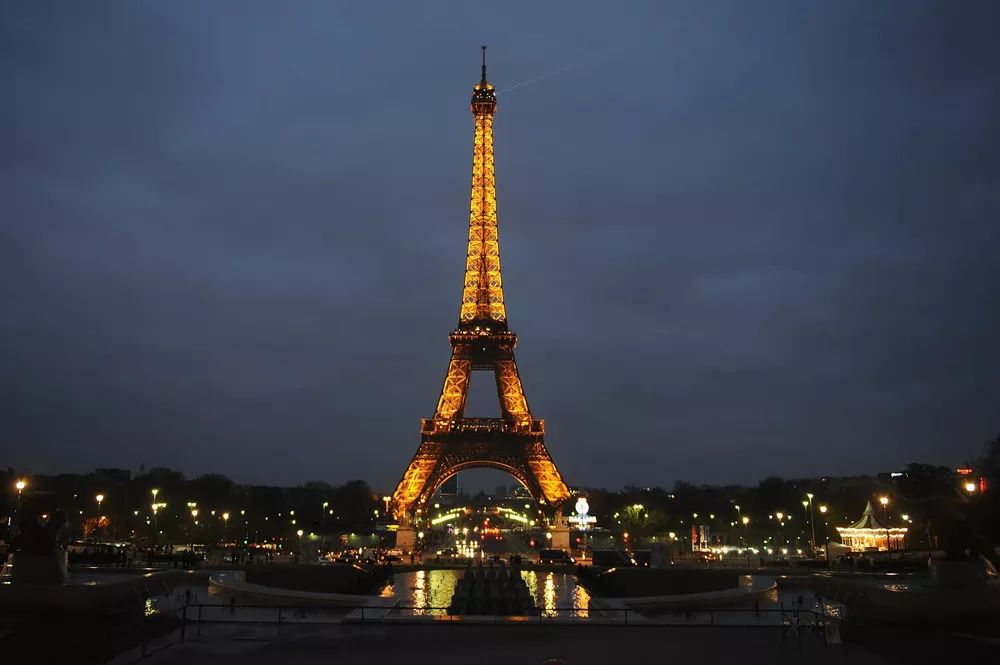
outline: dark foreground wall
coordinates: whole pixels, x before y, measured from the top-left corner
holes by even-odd
[[[207,582],[208,575],[202,572],[171,570],[132,576],[122,575],[121,581],[109,582],[94,585],[78,584],[10,584],[0,585],[0,619],[11,613],[26,616],[36,613],[44,615],[60,614],[115,613],[141,613],[145,600],[151,597],[170,593],[177,586]]]
[[[616,568],[603,573],[597,573],[585,568],[583,575],[578,578],[590,592],[605,597],[638,597],[696,593],[736,588],[739,582],[739,573],[727,570],[660,569],[631,567],[632,568]]]

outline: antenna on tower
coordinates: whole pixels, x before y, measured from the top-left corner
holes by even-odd
[[[486,66],[486,55],[487,45],[481,46],[482,52],[482,75],[481,84],[485,85],[487,83]]]

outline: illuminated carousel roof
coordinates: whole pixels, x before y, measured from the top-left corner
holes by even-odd
[[[848,527],[850,529],[862,529],[885,530],[887,527],[876,518],[874,509],[869,499],[861,519]]]

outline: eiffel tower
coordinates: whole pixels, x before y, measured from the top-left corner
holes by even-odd
[[[503,295],[498,236],[492,126],[497,105],[495,87],[486,81],[486,49],[483,45],[482,78],[473,90],[471,109],[475,119],[475,132],[468,244],[463,294],[458,327],[448,336],[453,352],[434,416],[421,422],[421,444],[393,494],[393,513],[401,525],[420,519],[424,508],[440,485],[458,472],[472,468],[491,468],[507,472],[524,486],[535,501],[546,506],[559,519],[559,507],[570,495],[544,444],[544,421],[532,416],[524,394],[513,352],[518,337],[508,327]],[[464,414],[472,371],[493,371],[501,409],[500,419],[467,418]]]

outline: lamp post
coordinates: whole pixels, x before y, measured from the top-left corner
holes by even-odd
[[[887,558],[889,555],[887,554],[891,551],[890,530],[889,532],[888,518],[887,505],[890,499],[886,496],[882,496],[878,499],[883,508],[883,516],[885,520],[886,524],[886,534],[887,540],[886,544]]]
[[[744,528],[744,534],[743,543],[746,553],[747,561],[747,565],[749,569],[750,563],[750,552],[747,535],[748,533],[748,525],[750,520],[749,516],[742,516],[741,520]]]
[[[823,516],[824,522],[824,527],[823,532],[824,538],[824,542],[826,557],[827,561],[829,561],[829,547],[828,530],[825,515],[827,511],[827,505],[820,505],[819,508],[820,512]]]
[[[158,536],[159,532],[158,527],[158,518],[157,514],[158,510],[156,499],[160,489],[154,488],[151,489],[151,493],[153,501],[152,507],[154,523],[154,538],[158,543]]]
[[[26,486],[26,480],[20,479],[16,482],[15,486],[17,490],[17,496],[15,508],[15,513],[19,512],[19,507],[21,496],[22,491]],[[8,521],[8,526],[12,525],[11,524],[12,520],[9,516]]]
[[[325,543],[326,533],[325,524],[327,512],[327,508],[329,504],[329,501],[324,501],[322,505],[322,519],[321,521],[323,532],[321,543],[321,547],[324,555],[326,554],[325,549]]]
[[[154,502],[151,507],[153,512],[154,522],[154,526],[155,536],[158,542],[159,529],[158,528],[158,512],[167,506],[166,502],[162,502],[156,503]]]
[[[101,524],[101,509],[102,503],[104,499],[104,495],[99,493],[95,496],[98,506],[97,516],[98,518],[97,527],[100,528]]]
[[[387,517],[389,513],[389,505],[392,498],[392,497],[388,495],[383,495],[382,499],[385,504],[385,510]]]
[[[784,512],[779,511],[774,514],[779,523],[779,547],[783,548],[784,546],[783,529],[782,531],[783,524]]]
[[[809,506],[809,518],[811,529],[811,543],[812,551],[809,557],[812,557],[816,548],[816,542],[813,503],[814,493],[807,493],[807,495]]]

